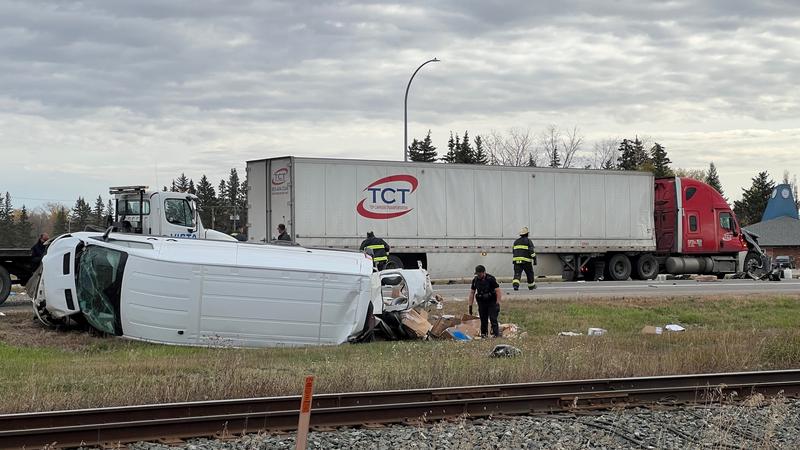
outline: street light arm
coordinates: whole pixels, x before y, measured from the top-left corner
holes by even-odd
[[[433,62],[441,62],[437,58],[433,58],[421,64],[413,73],[408,82],[407,87],[405,92],[404,105],[404,161],[408,162],[408,144],[407,139],[408,135],[407,128],[407,105],[408,95],[410,88],[412,82],[415,76],[420,69],[427,64]]]

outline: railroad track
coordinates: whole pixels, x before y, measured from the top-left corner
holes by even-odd
[[[320,428],[368,424],[413,422],[421,419],[432,420],[468,415],[474,417],[494,415],[588,411],[618,407],[657,405],[675,406],[692,403],[716,403],[732,394],[744,398],[755,393],[771,396],[782,394],[788,397],[800,397],[800,370],[773,371],[586,380],[369,392],[315,395],[310,425]],[[0,448],[74,447],[82,444],[104,446],[137,441],[170,441],[195,437],[221,437],[261,431],[288,431],[296,428],[300,402],[300,396],[275,397],[119,407],[35,413],[0,415]]]

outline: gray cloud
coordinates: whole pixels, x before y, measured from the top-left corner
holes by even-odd
[[[5,159],[48,182],[34,189],[24,178],[10,177],[8,164],[0,168],[5,188],[19,193],[47,189],[62,192],[76,173],[96,180],[80,189],[118,183],[121,174],[158,181],[184,171],[193,176],[224,177],[229,167],[243,167],[245,159],[282,154],[398,158],[402,153],[402,94],[411,71],[428,57],[437,56],[444,62],[425,68],[414,82],[409,100],[412,137],[432,130],[435,143],[443,148],[450,130],[482,133],[517,126],[541,129],[547,124],[578,125],[589,138],[649,134],[664,142],[677,165],[700,167],[717,160],[728,191],[738,191],[760,164],[779,178],[781,168],[800,171],[792,155],[800,100],[795,84],[800,72],[800,5],[790,1],[552,1],[330,2],[302,1],[132,1],[34,2],[0,1],[0,151]],[[745,139],[746,130],[755,130],[756,138]],[[726,179],[724,170],[739,174]]]

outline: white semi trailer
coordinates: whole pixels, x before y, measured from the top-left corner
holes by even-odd
[[[267,242],[275,238],[277,224],[283,223],[294,240],[307,247],[357,249],[369,230],[387,240],[391,247],[391,259],[397,266],[414,267],[421,260],[433,278],[463,277],[472,275],[475,264],[483,264],[496,276],[511,276],[511,246],[521,227],[528,226],[538,254],[537,274],[561,274],[575,255],[608,254],[616,252],[633,254],[655,251],[653,174],[646,172],[563,169],[309,158],[288,156],[248,161],[248,239],[252,242]]]

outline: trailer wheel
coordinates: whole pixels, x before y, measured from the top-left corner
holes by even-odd
[[[632,269],[631,260],[624,254],[614,254],[609,260],[608,265],[609,279],[616,281],[625,281],[630,277]]]
[[[403,269],[404,265],[402,261],[398,256],[394,255],[389,255],[387,264],[386,265],[386,269]]]
[[[768,269],[765,265],[763,260],[757,252],[751,250],[746,255],[744,262],[744,271],[750,278],[758,280],[764,277],[768,271]]]
[[[635,272],[638,279],[645,280],[650,280],[655,279],[659,272],[659,266],[655,257],[651,254],[643,254],[636,259],[636,270]]]
[[[9,273],[4,267],[0,266],[0,304],[4,303],[9,295],[11,287],[11,279]]]

